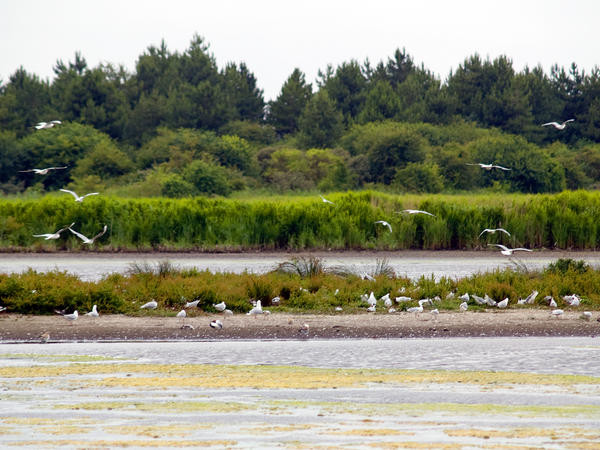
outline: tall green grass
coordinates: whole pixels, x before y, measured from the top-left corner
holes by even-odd
[[[318,196],[306,196],[245,199],[194,198],[186,199],[127,199],[98,196],[86,199],[81,205],[64,196],[48,196],[37,199],[0,200],[0,249],[49,251],[88,248],[99,250],[168,250],[320,249],[475,249],[493,243],[534,248],[595,249],[600,246],[600,193],[583,191],[538,195],[509,194],[475,195],[393,195],[369,191],[332,194],[328,196],[335,204],[324,204]],[[85,246],[68,231],[57,241],[46,241],[31,235],[52,232],[74,221],[75,230],[92,237],[107,223],[110,231],[91,247]],[[502,226],[511,232],[511,238],[500,234],[479,236],[482,229]],[[420,215],[410,216],[399,212],[408,208],[425,209],[436,217]],[[392,225],[393,233],[374,223],[384,219]]]

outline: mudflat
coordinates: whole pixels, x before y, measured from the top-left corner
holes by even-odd
[[[277,313],[249,316],[244,314],[224,315],[197,313],[192,312],[184,320],[174,317],[152,316],[101,315],[95,318],[83,315],[74,321],[69,321],[61,316],[43,316],[8,314],[0,314],[0,342],[42,342],[40,336],[46,332],[48,341],[79,341],[199,340],[272,339],[403,338],[419,337],[536,336],[600,336],[600,313],[594,311],[590,320],[581,318],[581,311],[566,311],[560,317],[552,316],[549,309],[520,309],[516,310],[493,310],[470,312],[440,312],[437,318],[427,312],[416,315],[404,312],[398,313],[375,313],[318,315]],[[219,319],[224,326],[219,329],[212,328],[209,322]]]

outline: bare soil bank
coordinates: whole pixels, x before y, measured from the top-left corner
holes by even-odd
[[[97,318],[82,316],[73,323],[60,316],[27,316],[12,314],[0,314],[0,342],[39,342],[41,333],[49,334],[49,341],[71,341],[186,340],[259,339],[308,339],[446,337],[511,336],[600,336],[599,312],[594,312],[590,321],[581,319],[579,311],[567,311],[560,318],[550,317],[550,310],[521,310],[474,312],[441,312],[437,320],[427,312],[417,316],[408,313],[386,314],[369,314],[309,315],[275,314],[253,317],[241,314],[232,316],[212,315],[197,315],[183,320],[173,317],[132,317],[120,315],[102,315]],[[223,324],[223,329],[213,329],[209,325],[213,319],[220,319]],[[308,334],[305,330],[304,324],[308,324]]]

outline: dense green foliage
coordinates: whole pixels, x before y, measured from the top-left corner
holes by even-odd
[[[483,60],[477,54],[466,58],[443,82],[424,67],[419,67],[405,51],[397,50],[387,62],[361,64],[354,60],[320,71],[315,90],[297,67],[284,83],[278,97],[266,103],[251,70],[243,63],[230,63],[220,70],[204,39],[194,36],[185,52],[171,52],[164,43],[149,47],[137,60],[133,74],[106,63],[92,69],[78,52],[69,63],[57,60],[54,80],[43,80],[19,67],[0,87],[0,191],[5,194],[51,191],[61,188],[109,192],[117,195],[185,197],[197,195],[228,195],[241,190],[343,190],[377,186],[396,192],[449,192],[485,189],[499,191],[535,193],[594,187],[600,177],[600,70],[584,73],[574,63],[568,70],[555,66],[548,75],[539,67],[516,72],[507,56]],[[18,170],[67,165],[67,170],[42,177]],[[511,168],[511,172],[485,171],[465,163],[495,163]],[[561,131],[541,126],[542,122],[576,119]],[[34,130],[36,122],[59,119],[64,123],[51,129]]]
[[[89,197],[82,203],[74,202],[70,195],[61,193],[36,199],[0,201],[0,249],[32,249],[40,251],[71,249],[117,250],[122,249],[144,250],[181,249],[212,250],[265,249],[469,249],[486,247],[488,243],[502,243],[510,247],[595,249],[600,247],[600,194],[582,191],[553,194],[444,195],[402,196],[363,191],[327,195],[334,205],[322,202],[318,196],[253,198],[249,200],[213,198],[173,199],[126,199],[102,196]],[[110,231],[92,246],[84,244],[67,230],[58,240],[45,240],[31,235],[53,232],[73,222],[76,230],[91,238],[106,224]],[[483,229],[501,227],[510,231],[511,235],[479,235]],[[408,215],[400,212],[407,208],[428,210],[436,216]],[[393,231],[376,224],[379,219],[390,223]]]
[[[193,269],[181,270],[167,263],[161,263],[156,267],[134,266],[128,275],[112,274],[97,282],[84,282],[73,275],[62,272],[38,273],[30,270],[21,274],[0,274],[0,305],[8,307],[8,312],[30,314],[52,314],[54,310],[89,311],[95,303],[101,313],[149,314],[140,311],[139,307],[151,298],[158,302],[160,308],[151,314],[172,315],[183,307],[186,301],[199,300],[198,309],[189,310],[190,314],[206,312],[215,313],[214,304],[224,300],[228,308],[238,313],[246,312],[251,309],[250,299],[260,300],[274,312],[298,312],[333,313],[335,307],[341,306],[346,314],[364,312],[368,305],[360,296],[371,291],[379,298],[388,293],[394,298],[401,288],[404,296],[410,296],[414,301],[396,305],[397,310],[401,311],[416,305],[418,299],[440,297],[433,306],[445,310],[456,310],[461,301],[457,296],[467,293],[483,296],[488,294],[497,301],[509,297],[509,308],[531,307],[516,304],[519,298],[524,298],[534,290],[539,291],[534,307],[547,307],[544,297],[549,294],[554,297],[559,307],[569,309],[562,296],[576,293],[581,296],[581,307],[572,309],[600,310],[600,271],[589,268],[580,271],[581,262],[565,260],[561,266],[573,266],[561,271],[522,272],[509,269],[474,275],[463,279],[442,278],[438,281],[426,276],[414,281],[397,276],[388,270],[374,273],[374,281],[369,281],[351,273],[331,273],[318,268],[319,261],[313,258],[304,262],[303,270],[276,270],[262,275],[222,273],[212,273]],[[270,301],[275,295],[281,298],[279,306],[270,306]],[[486,309],[471,302],[470,310]],[[452,300],[445,297],[451,292],[458,294]],[[387,313],[387,309],[380,304],[380,311]],[[289,263],[298,266],[298,260]],[[385,266],[385,260],[378,265]]]

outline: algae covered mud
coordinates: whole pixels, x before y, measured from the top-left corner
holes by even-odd
[[[0,446],[7,448],[146,448],[150,447],[283,448],[329,448],[342,446],[352,448],[596,448],[600,443],[600,378],[588,373],[599,373],[600,345],[596,338],[534,339],[513,339],[373,341],[334,342],[300,341],[286,343],[253,341],[232,347],[230,343],[187,343],[0,345],[0,385],[3,409],[0,415]],[[520,371],[502,368],[510,359],[527,362]],[[277,353],[297,356],[295,363],[277,364]],[[472,362],[463,366],[466,345],[475,349]],[[373,360],[376,354],[388,355],[379,362]],[[483,364],[473,370],[476,359]],[[344,358],[329,358],[339,352]]]

